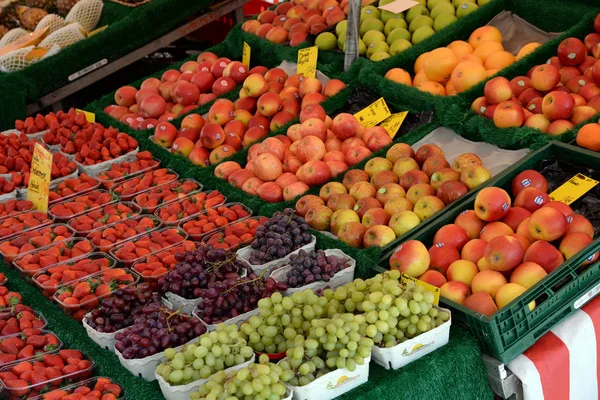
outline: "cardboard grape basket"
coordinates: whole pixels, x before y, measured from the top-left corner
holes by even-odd
[[[600,249],[599,226],[600,220],[588,215],[595,228],[595,240],[586,248],[562,264],[516,299],[489,317],[478,313],[462,305],[442,297],[440,301],[451,308],[453,320],[467,326],[477,338],[485,353],[505,363],[509,362],[533,345],[539,338],[598,294],[600,286],[600,261],[581,267],[579,266]],[[435,234],[442,226],[453,223],[456,217],[464,211],[473,208],[476,195],[484,187],[496,186],[509,190],[513,179],[518,173],[528,169],[541,170],[556,163],[573,166],[577,169],[567,171],[571,176],[558,182],[551,176],[546,176],[550,185],[549,193],[581,170],[593,179],[600,180],[600,154],[558,142],[552,142],[525,158],[485,184],[470,196],[458,201],[434,222],[406,240],[419,240],[427,247],[431,246]],[[583,211],[591,209],[582,200],[598,202],[600,185],[570,205],[577,213],[583,206]],[[384,256],[379,265],[374,267],[379,272],[389,269],[389,259],[394,250]],[[536,307],[531,311],[528,304],[536,301]],[[597,210],[597,204],[590,207]]]

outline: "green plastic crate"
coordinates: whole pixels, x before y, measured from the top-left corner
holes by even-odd
[[[453,319],[466,325],[477,338],[485,353],[505,363],[509,362],[533,345],[542,336],[557,324],[577,310],[582,304],[576,306],[576,302],[600,283],[600,261],[580,269],[579,265],[600,249],[600,239],[596,239],[592,244],[558,268],[520,297],[490,317],[482,315],[464,306],[444,298],[440,300],[452,309]],[[511,182],[516,175],[524,170],[538,168],[543,160],[552,159],[564,161],[596,169],[600,167],[600,154],[557,142],[553,142],[529,155],[513,166],[486,183],[481,187],[498,186],[510,191]],[[473,208],[475,197],[479,190],[449,209],[442,215],[415,235],[411,236],[408,240],[419,240],[429,247],[437,230],[443,226],[452,223],[461,212]],[[376,268],[378,272],[389,269],[388,261],[393,251],[386,255]],[[535,299],[536,307],[533,311],[529,310],[528,304]]]

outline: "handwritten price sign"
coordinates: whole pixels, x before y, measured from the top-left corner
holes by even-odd
[[[302,75],[306,77],[316,77],[316,72],[318,53],[318,48],[315,46],[308,48],[298,50],[297,73]]]
[[[39,211],[47,211],[48,207],[49,188],[51,178],[52,154],[38,143],[36,142],[31,163],[30,176],[27,194],[27,200],[31,201]]]

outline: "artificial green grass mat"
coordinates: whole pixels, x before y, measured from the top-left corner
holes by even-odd
[[[0,74],[0,128],[7,129],[14,127],[14,121],[26,117],[25,105],[68,83],[68,76],[105,58],[111,61],[132,51],[157,38],[185,22],[186,18],[205,9],[213,0],[154,0],[148,4],[133,9],[105,0],[102,18],[98,27],[109,25],[104,31],[65,48],[59,54],[34,64],[20,71]]]

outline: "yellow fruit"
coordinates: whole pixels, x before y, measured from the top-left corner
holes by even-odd
[[[516,60],[519,60],[524,57],[531,53],[536,49],[541,46],[541,44],[536,42],[532,42],[523,46],[519,51],[516,57]]]
[[[453,51],[447,48],[439,48],[430,52],[430,53],[423,65],[423,69],[429,80],[437,82],[445,82],[450,79],[452,72],[458,63],[457,58]]]

